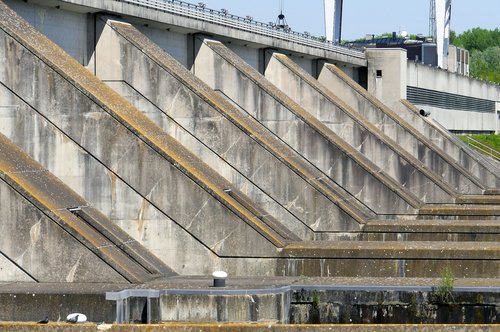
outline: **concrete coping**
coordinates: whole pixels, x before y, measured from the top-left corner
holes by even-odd
[[[130,295],[130,297],[147,297],[147,294],[153,294],[153,298],[169,295],[197,295],[201,296],[222,295],[231,295],[235,296],[242,295],[261,295],[266,294],[275,295],[289,292],[305,290],[310,291],[407,291],[412,292],[416,291],[427,292],[433,291],[436,286],[428,285],[375,285],[359,284],[355,285],[351,284],[294,284],[284,286],[265,288],[224,289],[212,287],[197,289],[185,289],[181,288],[167,289],[129,289],[118,292],[106,292],[106,300],[121,300],[127,298],[117,298],[124,295]],[[456,292],[482,292],[493,293],[500,292],[500,287],[496,286],[456,286],[452,288]]]
[[[160,290],[150,289],[127,289],[122,291],[114,292],[106,292],[106,300],[120,300],[127,299],[131,297],[138,297],[155,298],[159,298],[160,294]]]

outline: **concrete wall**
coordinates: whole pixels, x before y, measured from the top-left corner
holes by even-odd
[[[460,153],[456,145],[442,143],[445,139],[442,133],[432,132],[432,126],[428,123],[429,119],[421,116],[416,112],[405,109],[392,110],[351,79],[335,66],[326,64],[323,69],[318,80],[334,94],[340,98],[354,110],[363,115],[369,122],[373,124],[396,142],[403,148],[438,174],[442,174],[446,181],[456,184],[459,176],[464,176],[474,183],[472,187],[462,186],[461,193],[473,193],[473,187],[488,188],[495,187],[498,181],[497,177],[487,166],[471,157],[466,151]]]
[[[113,48],[117,54],[107,53],[106,57],[98,58],[98,74],[102,79],[113,78],[115,83],[109,82],[113,87],[117,85],[116,80],[122,81],[131,87],[138,88],[135,94],[121,88],[128,98],[135,101],[148,116],[188,147],[265,210],[271,213],[297,235],[303,239],[311,239],[313,231],[329,232],[359,229],[359,224],[343,211],[330,199],[306,181],[307,175],[298,173],[296,158],[292,166],[289,159],[294,157],[294,152],[275,138],[269,139],[269,132],[256,121],[242,116],[236,108],[177,63],[168,55],[158,50],[156,46],[142,37],[131,25],[115,22],[109,22],[101,36],[103,48],[118,44]],[[129,62],[127,58],[122,58],[120,64],[109,59],[116,59],[120,53],[127,54],[133,61]],[[284,160],[275,150],[286,151]],[[143,72],[156,73],[145,79]]]
[[[344,146],[340,143],[341,149],[325,136],[337,136],[326,128],[328,135],[315,128],[309,123],[305,122],[302,115],[296,114],[305,112],[300,106],[294,103],[281,92],[267,81],[252,68],[244,64],[244,62],[217,42],[207,41],[200,46],[195,63],[195,73],[210,86],[215,89],[220,89],[247,112],[280,137],[298,152],[307,158],[332,179],[338,183],[372,209],[380,213],[406,213],[411,210],[410,206],[393,191],[375,177],[381,174],[378,170],[371,173],[364,168],[348,154],[341,151]],[[392,197],[383,201],[374,197]]]
[[[50,42],[23,25],[22,36],[33,51],[45,54],[56,68],[67,67],[60,71],[55,71],[15,41],[2,30],[1,37],[0,57],[4,63],[13,63],[0,69],[0,81],[14,93],[25,98],[22,103],[29,114],[32,122],[10,121],[16,127],[5,130],[14,134],[18,142],[49,168],[56,163],[47,156],[59,155],[57,150],[64,151],[63,161],[80,166],[73,170],[81,172],[83,187],[74,186],[92,203],[100,201],[96,198],[109,193],[108,200],[118,197],[127,198],[127,193],[118,191],[116,176],[122,179],[144,199],[133,199],[134,205],[126,201],[115,211],[119,216],[124,210],[134,226],[144,228],[143,238],[155,237],[161,239],[169,231],[144,224],[143,216],[152,205],[174,220],[197,241],[203,242],[210,250],[199,251],[203,258],[196,260],[185,252],[190,243],[181,243],[182,239],[176,239],[174,234],[168,235],[170,241],[152,239],[151,244],[163,246],[159,250],[163,259],[173,259],[172,265],[179,269],[190,268],[192,273],[205,273],[218,267],[211,250],[223,256],[225,251],[232,256],[240,254],[251,256],[274,255],[275,246],[251,227],[225,205],[213,197],[206,189],[197,184],[168,159],[168,155],[150,147],[160,143],[144,142],[146,135],[168,138],[165,134],[154,133],[157,127],[149,123],[147,131],[139,128],[149,122],[136,110],[61,51],[53,46]],[[76,144],[98,160],[100,165],[88,163],[88,157],[74,161],[78,156],[65,150],[68,142]],[[60,136],[60,140],[50,140],[26,139],[23,133],[38,134],[40,129],[54,131],[54,137]],[[114,111],[127,111],[132,115],[126,119],[137,121],[133,131],[117,121],[118,113],[110,114]],[[168,146],[178,149],[179,156],[190,155],[173,141]],[[175,255],[169,255],[167,249],[174,240]],[[11,119],[24,116],[20,112],[6,116]],[[202,167],[195,157],[192,167]],[[157,212],[153,208],[151,218],[156,221]],[[78,90],[73,84],[77,81],[81,84]],[[51,124],[46,123],[44,118],[50,118]],[[123,162],[136,159],[136,163]],[[142,130],[141,139],[136,134]],[[175,163],[183,163],[182,157]],[[52,167],[53,172],[57,174],[57,168]],[[81,89],[86,90],[88,94],[83,94]],[[214,231],[221,236],[214,236]]]
[[[148,248],[155,254],[160,257],[176,271],[194,274],[204,271],[208,272],[212,270],[214,266],[218,266],[219,262],[215,254],[196,240],[169,216],[156,207],[150,199],[139,194],[124,179],[111,169],[103,165],[92,153],[76,142],[24,102],[10,93],[6,92],[4,87],[1,94],[3,102],[13,105],[18,105],[15,112],[1,112],[2,125],[0,131],[6,135],[33,157],[89,201],[92,205],[101,211],[129,234]],[[26,133],[30,133],[31,140],[26,140]],[[165,233],[171,241],[164,241]]]
[[[413,62],[408,62],[407,67],[407,85],[411,86],[463,96],[478,98],[495,102],[500,102],[500,85],[492,84],[472,78],[443,70],[441,70]],[[447,109],[425,104],[416,105],[431,112],[431,117],[435,119],[449,130],[468,132],[495,132],[499,127],[499,120],[492,111],[486,113],[478,110],[473,109],[467,110]]]
[[[34,27],[50,39],[56,43],[81,64],[85,66],[89,64],[94,48],[93,42],[94,34],[94,16],[83,12],[76,12],[58,9],[56,5],[50,6],[46,6],[15,0],[6,0],[5,3],[13,9]]]
[[[406,93],[407,59],[406,50],[400,49],[386,49],[380,48],[374,49],[368,48],[365,53],[368,61],[368,91],[383,102],[391,106],[394,102],[402,99],[406,99]]]
[[[161,322],[189,321],[194,323],[235,322],[255,322],[264,321],[276,323],[288,323],[289,319],[290,294],[286,292],[275,294],[271,292],[268,294],[252,294],[251,289],[248,294],[237,294],[233,295],[229,294],[214,295],[202,294],[198,295],[194,294],[166,294],[160,297]]]
[[[442,202],[459,193],[482,193],[480,188],[448,164],[446,168],[433,168],[433,163],[429,162],[432,168],[426,168],[416,155],[409,153],[398,143],[379,129],[381,125],[375,126],[365,117],[343,101],[334,94],[335,88],[329,91],[326,87],[302,70],[285,55],[275,53],[268,65],[265,76],[282,91],[316,117],[344,140],[405,187],[426,202]],[[444,178],[443,173],[449,177]],[[403,143],[407,140],[403,138]]]
[[[0,179],[0,197],[2,204],[0,214],[2,241],[0,241],[0,251],[2,252],[3,262],[0,272],[0,282],[11,281],[64,282],[81,282],[86,280],[96,282],[127,282],[121,276],[76,239],[5,182]],[[9,261],[5,260],[5,256],[9,257]]]
[[[138,29],[151,40],[168,53],[181,64],[186,67],[190,67],[190,59],[192,59],[192,55],[188,52],[193,50],[193,46],[189,44],[193,42],[193,35],[180,32],[169,29],[156,28],[142,25],[138,25]]]

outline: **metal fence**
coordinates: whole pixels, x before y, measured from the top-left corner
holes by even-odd
[[[207,8],[201,3],[197,5],[177,0],[112,0],[117,2],[126,3],[157,10],[206,22],[261,35],[320,49],[343,54],[362,59],[366,59],[364,53],[356,50],[353,50],[325,40],[324,37],[316,37],[306,33],[301,33],[293,31],[287,27],[278,26],[272,23],[264,23],[253,20],[251,17],[242,17],[231,14],[224,10],[219,11]]]

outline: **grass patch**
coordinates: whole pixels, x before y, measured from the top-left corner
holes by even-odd
[[[491,134],[489,135],[458,135],[459,138],[463,141],[468,144],[468,137],[470,137],[475,140],[478,141],[483,144],[492,149],[498,153],[500,153],[500,135]]]
[[[452,294],[454,285],[455,278],[454,278],[450,267],[448,265],[443,269],[441,278],[440,283],[435,290],[435,293],[438,301],[443,304],[450,304],[455,302]]]

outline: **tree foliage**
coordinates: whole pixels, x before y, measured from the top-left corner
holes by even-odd
[[[453,44],[464,48],[472,52],[477,50],[484,51],[488,48],[496,46],[500,46],[500,31],[498,28],[494,30],[490,30],[479,28],[474,28],[464,32],[453,40]]]
[[[452,41],[454,45],[462,47],[470,51],[471,56],[470,67],[470,74],[475,77],[493,82],[500,83],[500,31],[498,28],[494,30],[490,30],[478,28],[474,28],[464,32],[458,36],[453,36]]]

